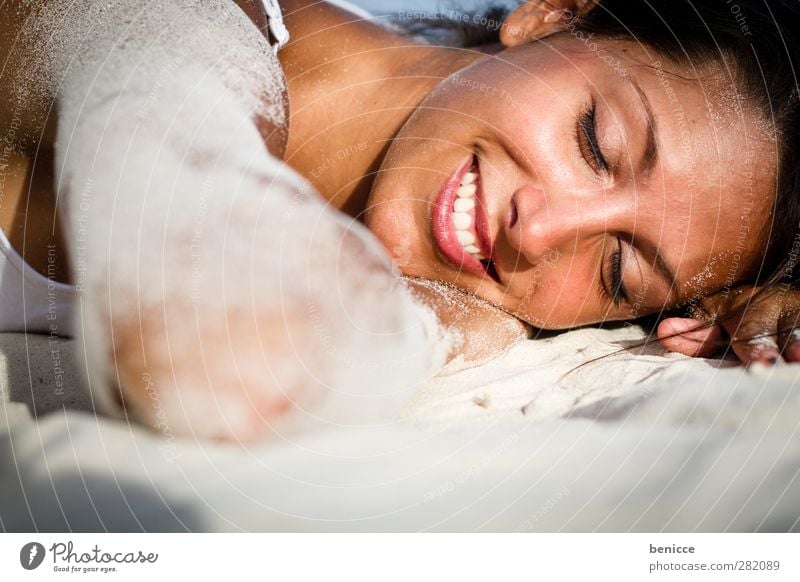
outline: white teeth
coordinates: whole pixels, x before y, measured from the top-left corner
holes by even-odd
[[[477,179],[477,172],[467,172],[462,178],[457,193],[457,197],[453,203],[452,222],[456,237],[463,249],[478,260],[485,260],[477,244],[476,236],[472,233],[476,205]]]
[[[467,213],[457,212],[452,213],[452,221],[453,225],[456,230],[467,231],[472,226],[473,220],[471,215]]]
[[[459,186],[457,193],[458,197],[465,198],[470,198],[474,197],[476,192],[477,188],[476,184],[472,183],[473,184],[463,184]]]
[[[455,233],[458,240],[462,247],[466,247],[472,245],[476,242],[475,236],[471,232],[464,230],[456,230]]]
[[[472,210],[475,206],[475,198],[457,198],[454,203],[453,210],[457,213],[466,213]]]

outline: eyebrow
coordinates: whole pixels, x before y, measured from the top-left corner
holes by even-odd
[[[647,141],[643,157],[641,171],[646,177],[651,173],[656,164],[658,156],[658,151],[656,135],[656,125],[654,113],[648,97],[636,80],[633,76],[629,74],[625,77],[637,93],[645,110],[647,119]],[[656,265],[670,285],[670,294],[679,292],[678,282],[674,272],[669,266],[657,246],[652,246],[655,266]]]
[[[658,151],[656,135],[656,126],[655,117],[649,100],[646,94],[633,76],[629,74],[625,77],[638,94],[646,113],[647,119],[647,141],[643,158],[641,170],[645,177],[651,173],[656,163],[658,156]]]

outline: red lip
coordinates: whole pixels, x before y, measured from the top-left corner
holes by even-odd
[[[457,240],[451,218],[453,205],[457,195],[457,191],[463,177],[477,161],[476,157],[471,154],[468,158],[461,163],[450,178],[446,181],[434,203],[432,211],[432,225],[433,237],[440,251],[448,261],[457,267],[480,277],[487,277],[487,272],[483,264],[469,253],[465,251]],[[482,191],[479,173],[476,200],[475,225],[478,237],[478,241],[483,255],[490,258],[492,249],[489,238],[488,219],[481,197]]]

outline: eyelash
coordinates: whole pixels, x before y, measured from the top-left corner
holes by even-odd
[[[593,99],[591,103],[579,116],[576,131],[579,150],[583,158],[593,171],[597,173],[607,173],[609,169],[608,164],[601,152],[597,138],[596,105]],[[616,307],[619,307],[621,302],[627,299],[627,294],[624,289],[622,281],[622,258],[621,239],[617,238],[617,250],[611,255],[610,262],[611,298]]]
[[[611,267],[610,271],[611,279],[611,298],[617,308],[623,300],[627,301],[627,294],[625,291],[622,280],[622,256],[621,240],[617,238],[618,249],[612,255],[610,261]]]
[[[596,105],[593,99],[591,103],[579,116],[576,131],[579,150],[584,159],[593,171],[604,174],[608,172],[609,166],[600,149],[597,137],[596,110]]]

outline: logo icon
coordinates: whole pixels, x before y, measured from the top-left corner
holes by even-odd
[[[23,568],[27,570],[32,570],[41,565],[45,557],[45,549],[43,545],[37,542],[29,542],[23,546],[20,552],[20,562]]]

